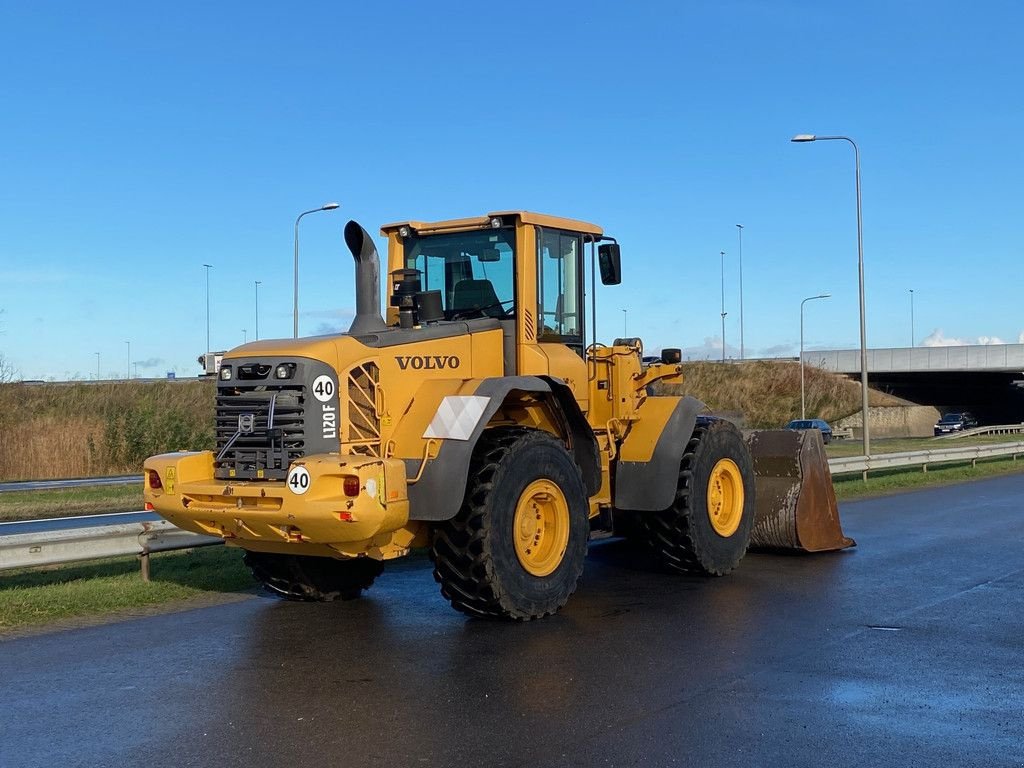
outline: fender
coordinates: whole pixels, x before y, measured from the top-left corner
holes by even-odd
[[[615,470],[614,506],[620,510],[655,511],[666,509],[674,502],[682,456],[695,427],[697,414],[705,408],[703,403],[690,395],[677,400],[673,408],[670,402],[675,398],[649,397],[640,407],[640,421],[634,425],[622,444]],[[670,409],[666,419],[658,417],[658,411]],[[656,431],[660,424],[664,424],[659,436]],[[649,448],[657,435],[653,450]]]
[[[570,451],[581,468],[588,495],[595,494],[600,487],[601,476],[597,442],[569,388],[559,379],[535,376],[513,376],[484,379],[472,394],[490,398],[469,439],[465,440],[444,439],[436,458],[429,462],[418,482],[409,485],[410,519],[428,521],[449,520],[457,514],[464,498],[471,458],[478,440],[489,422],[512,392],[549,393],[556,405],[556,415],[560,418]],[[407,476],[414,477],[420,466],[420,460],[406,459]]]

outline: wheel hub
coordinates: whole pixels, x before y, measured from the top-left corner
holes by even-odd
[[[569,509],[564,495],[559,487],[549,480],[541,479],[530,483],[521,494],[517,503],[513,525],[515,552],[520,563],[527,572],[536,577],[546,576],[556,570],[564,555],[569,540]]]
[[[724,458],[718,461],[712,470],[707,487],[707,510],[712,527],[717,534],[726,538],[733,535],[740,526],[744,504],[744,492],[742,475],[737,464],[732,459]]]

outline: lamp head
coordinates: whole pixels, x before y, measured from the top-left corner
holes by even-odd
[[[320,210],[333,210],[339,208],[340,204],[336,202],[330,202],[323,205]]]
[[[812,142],[816,140],[816,136],[811,134],[798,134],[791,139],[791,142],[798,143],[808,142]]]

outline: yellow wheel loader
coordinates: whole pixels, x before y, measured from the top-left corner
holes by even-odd
[[[595,340],[596,282],[620,283],[620,245],[592,223],[520,211],[430,223],[407,220],[381,228],[388,242],[387,311],[381,314],[379,257],[370,234],[354,221],[343,232],[355,260],[357,313],[347,334],[248,343],[225,354],[217,378],[215,451],[163,454],[145,461],[145,504],[182,529],[219,536],[241,549],[256,578],[268,589],[290,600],[352,599],[369,587],[389,560],[428,546],[442,594],[456,609],[470,615],[525,620],[548,615],[562,608],[578,584],[590,538],[620,532],[634,537],[666,568],[688,574],[723,575],[735,568],[750,545],[825,551],[852,545],[840,529],[830,477],[818,433],[762,432],[744,437],[731,423],[708,416],[696,398],[652,396],[649,388],[655,381],[682,382],[679,349],[664,350],[658,363],[644,364],[640,339]]]

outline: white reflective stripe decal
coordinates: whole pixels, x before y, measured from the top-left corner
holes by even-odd
[[[423,435],[424,438],[436,438],[460,440],[464,441],[470,438],[491,397],[477,396],[446,396],[442,400],[436,413]]]

